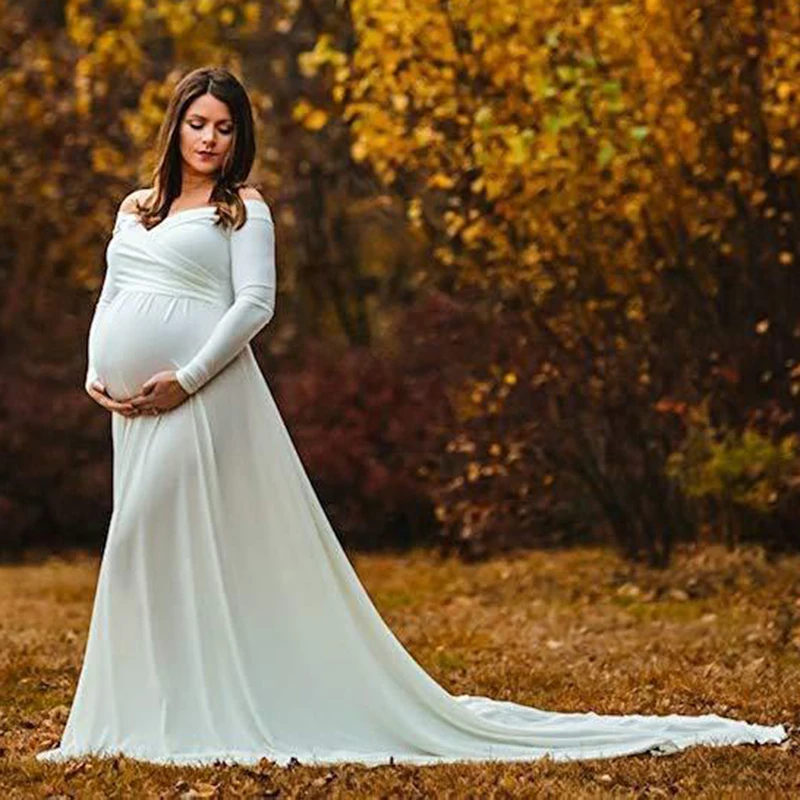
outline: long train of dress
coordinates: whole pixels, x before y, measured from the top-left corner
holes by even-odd
[[[642,753],[666,754],[696,744],[778,743],[787,736],[783,725],[764,726],[713,715],[610,715],[549,711],[479,696],[451,695],[422,669],[385,624],[359,580],[325,515],[248,343],[223,370],[174,410],[160,416],[131,418],[112,413],[114,508],[101,565],[82,671],[60,746],[37,755],[42,761],[118,753],[156,763],[206,764],[219,760],[251,764],[265,757],[285,765],[293,756],[302,762],[431,763],[489,760],[582,759]],[[198,290],[177,274],[148,291],[146,284],[125,285],[111,303],[165,320],[211,313],[207,298],[189,296]],[[182,245],[178,234],[197,236],[208,217],[200,211],[149,231],[133,225],[120,233],[116,257],[136,257],[137,281],[148,258],[176,259]]]

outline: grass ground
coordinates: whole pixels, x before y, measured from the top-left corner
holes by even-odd
[[[665,573],[633,566],[602,550],[588,549],[557,553],[532,553],[470,566],[417,551],[405,556],[353,556],[353,563],[386,621],[425,669],[452,693],[481,694],[555,710],[607,713],[717,713],[764,724],[784,723],[793,735],[786,745],[696,747],[664,758],[646,755],[568,763],[545,760],[530,763],[409,766],[278,767],[266,761],[255,767],[166,768],[121,759],[87,760],[61,765],[37,763],[32,754],[58,742],[79,673],[98,566],[97,558],[80,555],[33,565],[0,567],[0,798],[189,797],[597,797],[665,797],[800,796],[800,556],[769,563],[759,550],[727,551],[708,548],[681,552]]]

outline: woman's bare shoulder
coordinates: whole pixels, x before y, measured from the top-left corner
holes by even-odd
[[[239,195],[242,200],[250,199],[255,200],[259,200],[266,203],[265,199],[258,190],[250,186],[243,186],[238,191]]]
[[[152,191],[152,188],[141,189],[135,190],[127,195],[120,204],[119,209],[122,212],[131,213],[135,213],[137,209],[137,202],[144,202],[147,197],[151,195]]]

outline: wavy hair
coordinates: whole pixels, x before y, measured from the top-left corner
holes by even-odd
[[[217,209],[217,224],[238,228],[246,221],[246,208],[238,193],[239,189],[245,187],[255,159],[255,137],[252,107],[246,91],[238,79],[227,69],[218,67],[202,67],[189,72],[177,84],[170,99],[157,139],[157,164],[151,176],[153,190],[144,201],[136,201],[136,211],[143,226],[150,229],[165,219],[174,199],[180,195],[182,186],[182,156],[180,150],[180,130],[186,111],[196,98],[209,93],[228,107],[233,123],[233,140],[219,171],[210,199]]]

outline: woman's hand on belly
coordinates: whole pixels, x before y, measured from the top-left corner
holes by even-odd
[[[107,410],[111,412],[116,412],[128,417],[133,417],[138,415],[139,411],[130,401],[130,399],[119,401],[112,398],[106,393],[106,389],[99,381],[94,381],[86,390],[90,397]]]
[[[183,403],[190,396],[176,379],[174,369],[156,373],[143,384],[139,394],[133,396],[129,401],[135,409],[135,413],[148,415],[163,413],[172,409]]]

